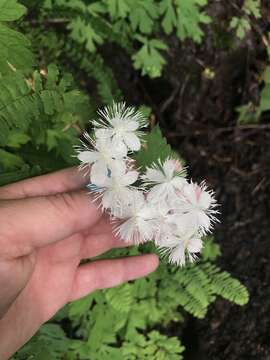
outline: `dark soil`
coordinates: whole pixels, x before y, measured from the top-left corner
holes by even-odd
[[[205,320],[189,320],[186,337],[187,359],[213,360],[270,359],[270,156],[270,113],[264,113],[258,124],[236,126],[237,114],[235,108],[250,101],[258,102],[261,85],[259,79],[268,62],[263,37],[269,30],[270,13],[268,1],[264,2],[263,19],[254,22],[252,30],[243,43],[232,38],[226,30],[228,16],[235,14],[237,1],[212,1],[209,11],[215,15],[216,22],[199,48],[188,42],[180,46],[178,41],[171,39],[171,47],[166,74],[161,80],[148,80],[134,74],[126,57],[119,56],[114,71],[119,74],[119,83],[129,103],[146,103],[152,107],[154,113],[153,122],[159,122],[171,145],[179,151],[187,161],[193,179],[199,181],[205,178],[210,186],[216,190],[222,213],[221,222],[214,233],[222,251],[220,266],[239,279],[250,290],[250,303],[242,308],[225,301],[218,300],[211,308]],[[188,339],[189,335],[197,344],[196,348],[190,348]],[[215,74],[211,80],[207,75],[207,67]]]

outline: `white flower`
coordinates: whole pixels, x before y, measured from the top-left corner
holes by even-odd
[[[160,162],[149,167],[146,169],[146,173],[142,177],[146,185],[155,185],[150,189],[148,197],[150,201],[156,201],[156,202],[173,199],[176,195],[177,191],[181,190],[184,185],[188,183],[185,178],[185,173],[180,163],[180,161],[168,158],[162,163]]]
[[[218,219],[213,215],[219,212],[213,209],[217,206],[216,201],[213,196],[213,192],[209,191],[206,191],[206,188],[204,184],[199,185],[195,183],[191,183],[185,185],[182,189],[179,195],[181,206],[179,208],[182,213],[182,220],[180,216],[179,221],[186,223],[190,223],[194,227],[199,227],[203,233],[205,233],[212,229],[212,223]]]
[[[95,173],[95,176],[103,178],[107,174],[108,170],[112,168],[121,162],[123,162],[127,155],[126,149],[121,148],[117,147],[113,147],[110,139],[98,139],[95,144],[88,134],[85,134],[85,138],[93,145],[93,149],[89,149],[87,145],[83,144],[83,148],[79,149],[77,157],[81,162],[83,166],[87,166],[93,164],[91,168],[91,173],[92,177]]]
[[[111,106],[107,107],[103,110],[98,113],[102,116],[98,121],[94,121],[94,126],[96,126],[95,134],[97,138],[101,138],[105,139],[112,138],[112,146],[122,147],[129,150],[133,151],[137,151],[141,148],[141,143],[139,137],[139,129],[146,126],[146,120],[140,112],[136,112],[134,108],[125,106],[125,103],[121,103],[115,104],[115,103]]]
[[[171,244],[171,235],[174,239],[174,234],[177,230],[177,226],[171,219],[173,215],[171,209],[166,201],[161,201],[157,203],[148,201],[148,206],[151,210],[152,218],[153,216],[153,221],[156,225],[155,227],[155,231],[153,240],[157,246],[165,246]],[[146,199],[148,200],[148,195]]]
[[[203,246],[201,236],[198,232],[194,232],[194,230],[186,229],[182,229],[182,231],[178,228],[178,234],[175,234],[174,239],[171,236],[171,243],[167,246],[161,248],[161,253],[169,255],[169,262],[177,265],[184,266],[187,259],[192,263],[196,258],[196,253],[200,253]]]
[[[136,161],[128,157],[129,152],[137,151],[141,148],[140,137],[140,129],[147,125],[143,115],[130,107],[125,107],[125,103],[118,103],[106,108],[99,112],[100,118],[94,122],[94,134],[93,139],[86,133],[85,138],[91,146],[84,144],[78,150],[78,158],[81,162],[81,168],[88,167],[90,182],[87,186],[93,195],[95,200],[99,200],[99,204],[110,216],[114,223],[114,231],[122,240],[129,243],[138,244],[153,240],[155,244],[168,258],[171,263],[182,266],[188,261],[193,261],[202,248],[202,236],[212,228],[213,222],[218,220],[215,217],[217,205],[212,192],[207,190],[204,184],[187,183],[185,171],[179,160],[168,158],[164,161],[158,160],[145,170],[145,174],[139,177],[139,173],[135,169]]]
[[[127,242],[137,244],[152,240],[155,232],[156,223],[154,220],[152,210],[148,205],[141,191],[134,191],[133,196],[126,210],[125,215],[126,219],[116,228],[116,234],[122,239]]]
[[[103,209],[110,209],[111,215],[121,217],[125,211],[126,207],[130,202],[133,195],[133,191],[131,185],[137,181],[139,175],[137,171],[128,171],[124,163],[116,161],[112,169],[108,170],[106,176],[105,176],[97,172],[93,172],[91,169],[91,181],[97,188],[97,199],[102,196],[101,202]]]

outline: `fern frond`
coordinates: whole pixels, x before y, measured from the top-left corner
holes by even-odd
[[[239,305],[244,305],[248,302],[249,298],[248,292],[246,288],[240,282],[240,281],[232,277],[228,272],[224,271],[220,271],[219,268],[212,264],[203,264],[203,269],[209,277],[210,281],[210,285],[214,293],[230,301]]]
[[[113,307],[116,311],[123,312],[129,312],[131,306],[133,301],[133,297],[132,288],[130,284],[124,284],[119,287],[113,288],[105,291],[105,297],[108,303],[108,305]]]
[[[59,113],[67,116],[70,125],[73,119],[70,119],[70,115],[77,113],[79,109],[78,105],[83,105],[86,101],[86,97],[76,90],[67,91],[67,87],[68,83],[63,81],[58,82],[58,71],[53,67],[49,68],[47,77],[43,77],[35,71],[33,79],[27,79],[19,72],[15,72],[1,78],[0,89],[0,119],[2,130],[0,133],[0,146],[5,146],[8,140],[9,133],[14,129],[18,129],[24,132],[28,129],[29,125],[33,122],[33,129],[39,130],[39,126],[44,127],[44,121],[46,118],[47,125]],[[62,120],[62,129],[66,124]]]

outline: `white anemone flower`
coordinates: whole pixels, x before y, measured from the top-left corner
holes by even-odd
[[[140,133],[139,129],[146,126],[147,123],[143,115],[138,111],[131,107],[126,107],[124,103],[115,103],[111,106],[105,107],[105,110],[98,111],[101,117],[98,121],[94,121],[95,130],[95,134],[98,139],[100,138],[107,139],[112,138],[112,146],[120,146],[126,149],[126,150],[137,151],[141,148],[141,142],[139,137]]]
[[[183,223],[189,223],[194,227],[199,227],[203,234],[207,233],[211,230],[213,226],[213,222],[218,221],[214,214],[219,213],[215,209],[216,205],[217,207],[216,201],[213,196],[214,195],[212,191],[206,191],[206,187],[203,182],[201,185],[195,183],[191,183],[185,185],[182,189],[179,195],[181,206],[179,206],[179,209],[182,214],[182,220],[180,215],[179,221]]]
[[[139,244],[148,241],[152,240],[155,232],[156,226],[156,222],[151,207],[149,207],[145,198],[142,192],[135,190],[133,194],[132,200],[130,201],[129,205],[126,209],[125,218],[121,224],[117,226],[115,230],[117,235],[122,239],[127,242],[135,244]]]
[[[177,192],[180,191],[187,182],[185,178],[185,171],[182,167],[180,161],[178,160],[167,158],[162,164],[160,160],[158,164],[153,164],[152,167],[147,167],[146,172],[142,177],[144,184],[154,186],[150,189],[148,197],[149,201],[160,202],[158,201],[170,200],[175,198]]]

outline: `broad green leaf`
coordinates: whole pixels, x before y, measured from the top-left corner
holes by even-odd
[[[0,23],[0,73],[6,74],[8,72],[12,69],[23,70],[29,70],[32,66],[34,62],[32,53],[30,50],[30,43],[28,39],[22,34]]]
[[[18,19],[23,16],[26,12],[26,8],[22,5],[17,2],[17,0],[0,0],[0,21],[13,21]]]

